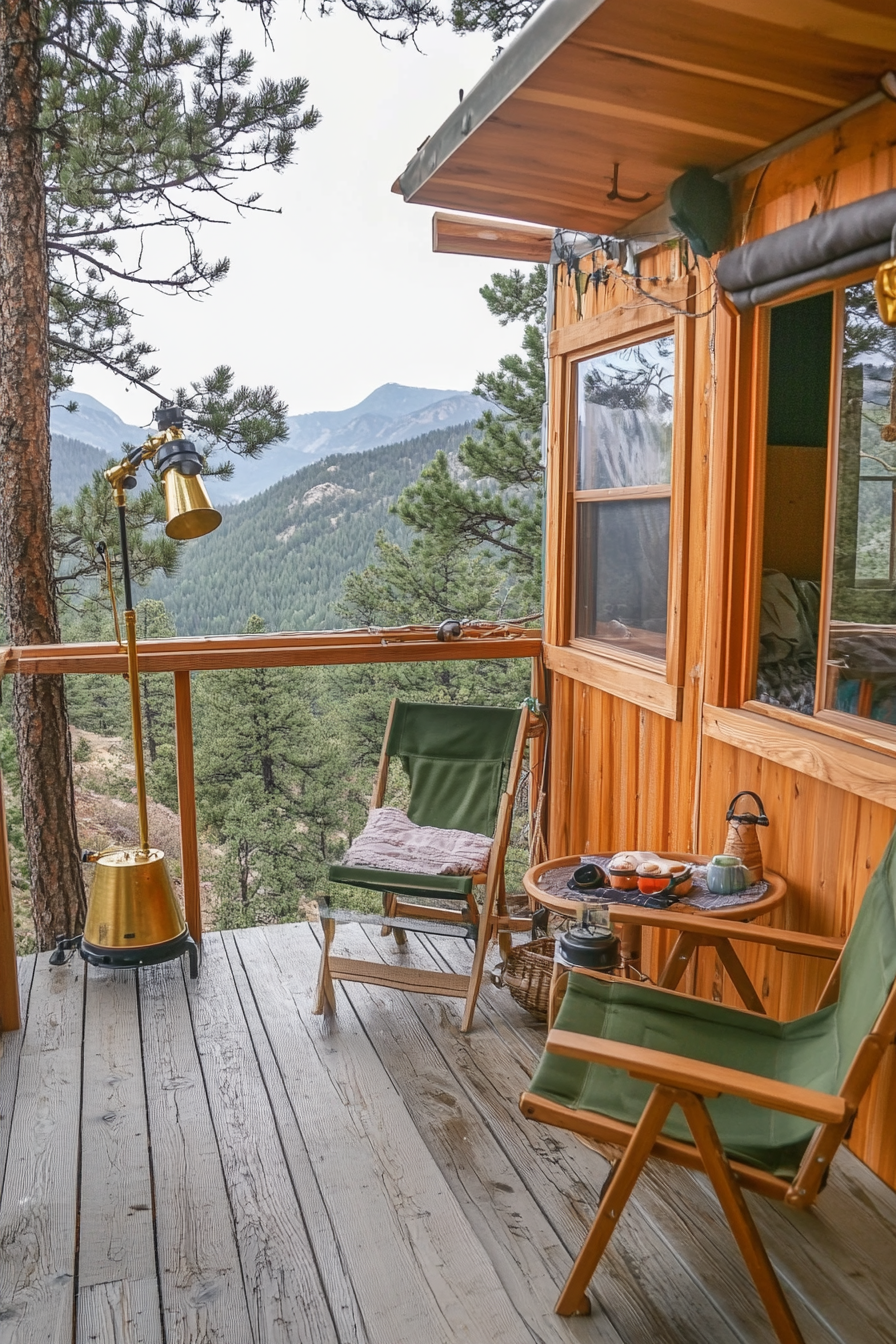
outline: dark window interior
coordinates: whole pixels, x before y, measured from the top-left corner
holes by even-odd
[[[810,715],[814,712],[821,578],[822,574],[833,315],[833,294],[827,293],[772,309],[769,355],[766,475],[757,699]]]

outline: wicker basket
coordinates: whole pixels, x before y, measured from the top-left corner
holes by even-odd
[[[550,989],[553,971],[555,943],[553,938],[542,938],[514,947],[494,979],[496,984],[507,987],[515,1000],[535,1017],[543,1021],[547,1020]]]

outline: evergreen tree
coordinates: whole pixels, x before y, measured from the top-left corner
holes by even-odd
[[[37,0],[0,0],[0,100],[5,132],[0,141],[0,591],[9,638],[18,645],[58,642],[50,518],[49,392],[70,385],[75,366],[97,362],[151,390],[156,371],[149,361],[152,351],[135,333],[128,287],[148,284],[171,292],[204,293],[227,272],[226,259],[207,261],[197,246],[196,231],[209,206],[252,209],[258,193],[239,194],[239,179],[267,167],[280,171],[293,157],[297,133],[316,124],[317,112],[303,109],[307,86],[302,79],[252,81],[252,56],[235,50],[219,10],[173,0],[151,8],[118,0],[102,5],[82,0],[40,5]],[[63,683],[59,677],[18,677],[13,690],[13,721],[18,747],[36,929],[41,949],[80,926],[85,908],[73,805],[72,771]],[[193,425],[205,439],[251,455],[285,434],[285,408],[271,388],[241,388],[223,365],[181,392]],[[161,229],[178,231],[184,245],[181,259],[159,270],[152,267],[152,238]]]
[[[213,876],[219,927],[240,926],[296,917],[299,899],[320,890],[329,864],[343,851],[346,835],[357,829],[365,811],[339,738],[332,733],[316,700],[318,685],[315,669],[262,668],[200,673],[195,680],[197,817],[222,850]],[[246,633],[263,633],[264,623],[256,617],[247,624]]]
[[[301,78],[252,82],[253,56],[235,49],[218,4],[206,7],[194,0],[161,0],[151,6],[120,0],[0,0],[0,102],[5,133],[0,139],[0,599],[9,636],[16,645],[56,643],[61,635],[55,598],[50,498],[49,393],[70,386],[76,366],[97,363],[155,392],[152,349],[134,330],[133,288],[146,285],[172,293],[204,294],[228,272],[227,260],[205,258],[197,243],[197,228],[215,211],[256,209],[258,192],[240,192],[239,181],[266,168],[281,171],[293,158],[297,134],[316,125],[317,111],[303,108],[308,85]],[[71,759],[63,681],[57,677],[18,677],[15,682],[13,723],[17,741],[38,946],[50,947],[56,933],[72,934],[83,920],[85,903],[74,814]],[[252,455],[285,434],[284,408],[273,389],[237,387],[231,370],[223,365],[173,395],[184,404],[201,439]],[[342,0],[377,30],[405,42],[423,23],[451,21],[458,30],[486,28],[503,37],[535,10],[535,0],[454,0],[450,10],[431,0]],[[159,230],[174,230],[183,245],[179,260],[153,262],[153,240]],[[269,24],[274,0],[241,0]]]

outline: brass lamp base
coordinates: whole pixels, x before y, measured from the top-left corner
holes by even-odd
[[[88,944],[105,949],[130,950],[166,942],[181,935],[185,929],[185,921],[174,894],[163,852],[157,849],[123,849],[100,855],[95,862],[95,872],[84,927],[84,939]]]
[[[182,912],[174,894],[163,852],[156,849],[124,849],[95,857],[96,871],[90,896],[83,935],[76,939],[58,939],[53,964],[63,964],[65,950],[78,946],[82,957],[92,964],[115,967],[132,967],[157,964],[189,953],[191,978],[198,976],[198,949],[186,927]]]
[[[199,949],[188,931],[184,930],[183,934],[168,942],[135,949],[104,949],[88,944],[82,936],[78,945],[81,957],[90,964],[113,968],[132,968],[157,964],[182,957],[185,951],[189,957],[191,979],[198,979],[199,959]]]

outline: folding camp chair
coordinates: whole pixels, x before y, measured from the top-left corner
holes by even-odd
[[[799,954],[834,959],[836,964],[814,1012],[790,1023],[598,974],[573,972],[544,1053],[520,1104],[524,1115],[592,1139],[625,1147],[601,1194],[596,1216],[555,1308],[560,1315],[588,1314],[590,1305],[585,1291],[648,1156],[707,1172],[780,1341],[801,1344],[802,1338],[743,1197],[744,1188],[800,1209],[813,1203],[886,1049],[896,1037],[896,832],[869,885],[851,935],[841,951],[841,940],[745,925],[737,930],[736,939]],[[622,923],[636,914],[639,923],[666,928],[680,928],[678,916],[614,907],[610,918]],[[710,933],[714,922],[687,914],[687,928]]]
[[[480,707],[404,703],[392,700],[371,806],[383,806],[391,758],[398,757],[411,783],[407,816],[416,824],[493,835],[487,873],[468,876],[426,875],[336,864],[329,869],[329,880],[383,893],[383,914],[367,915],[318,903],[323,932],[323,947],[315,1012],[335,1012],[334,980],[362,981],[405,990],[465,998],[462,1031],[470,1028],[483,973],[486,951],[495,934],[507,953],[513,928],[531,928],[531,918],[511,918],[507,911],[504,883],[504,865],[514,802],[521,771],[530,717],[526,706],[511,710]],[[403,945],[406,930],[467,938],[476,945],[470,975],[445,973],[330,955],[336,922],[376,923]],[[476,885],[485,887],[481,912],[474,891]]]

